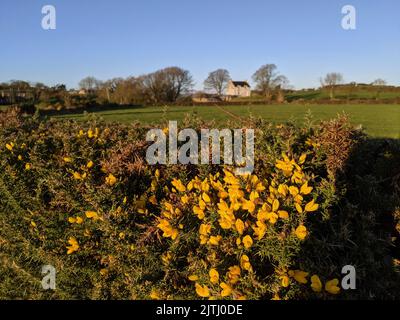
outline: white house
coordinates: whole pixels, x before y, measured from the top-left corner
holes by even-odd
[[[230,80],[227,87],[226,94],[228,96],[251,97],[251,88],[247,81],[234,81]]]

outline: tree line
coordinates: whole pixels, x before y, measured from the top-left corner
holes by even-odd
[[[25,81],[14,81],[0,84],[0,103],[17,103],[21,100],[28,100],[36,104],[40,102],[51,104],[59,104],[68,107],[76,105],[110,104],[129,105],[151,105],[170,104],[191,99],[193,93],[194,83],[191,73],[187,70],[175,66],[165,68],[143,75],[124,78],[119,77],[103,81],[91,76],[86,77],[79,82],[79,88],[84,91],[84,95],[80,95],[76,92],[67,91],[66,85],[61,84],[49,87],[41,83],[31,84]],[[255,85],[253,89],[267,101],[271,101],[273,95],[279,103],[284,101],[284,90],[290,88],[289,81],[287,77],[279,73],[277,66],[273,64],[264,64],[251,76]],[[210,72],[203,83],[204,92],[223,97],[226,91],[228,84],[232,79],[228,70],[222,68]],[[333,72],[320,79],[321,87],[327,89],[331,99],[335,99],[335,88],[343,82],[343,74]],[[386,82],[381,79],[377,79],[370,85],[385,86]]]

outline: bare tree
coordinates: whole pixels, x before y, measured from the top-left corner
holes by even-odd
[[[384,80],[380,78],[377,79],[372,82],[372,85],[377,86],[383,86],[387,85],[387,82]]]
[[[79,83],[79,87],[89,92],[93,91],[99,88],[102,82],[93,77],[89,76],[80,81]]]
[[[257,90],[261,91],[266,98],[270,100],[272,96],[272,91],[278,88],[281,88],[287,85],[289,81],[285,76],[281,75],[277,72],[277,66],[274,64],[267,64],[262,66],[253,74],[252,78],[256,85]]]
[[[209,73],[208,77],[204,82],[204,86],[205,90],[210,90],[214,91],[220,96],[222,96],[226,88],[228,83],[231,79],[229,72],[225,69],[218,69],[214,71]]]
[[[327,74],[324,79],[320,79],[321,85],[324,87],[328,87],[329,89],[330,99],[334,99],[334,93],[335,87],[339,84],[343,83],[343,75],[340,73],[333,72]]]
[[[157,103],[171,103],[176,101],[180,97],[189,93],[193,87],[193,80],[189,71],[176,67],[169,67],[142,77],[145,93],[149,98],[150,102]]]

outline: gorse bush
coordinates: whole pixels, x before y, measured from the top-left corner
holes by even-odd
[[[374,142],[375,153],[368,155],[370,140],[349,126],[345,117],[318,124],[308,123],[302,128],[289,124],[274,126],[258,119],[248,119],[242,126],[256,129],[255,172],[246,176],[236,176],[232,167],[221,165],[180,165],[150,166],[145,162],[147,128],[139,124],[130,125],[106,124],[94,117],[84,122],[64,121],[45,121],[21,116],[14,111],[1,115],[0,144],[0,298],[71,299],[315,299],[398,298],[398,260],[399,182],[397,177],[399,165],[398,142]],[[57,290],[47,291],[41,287],[41,265],[53,265],[57,271]],[[351,264],[357,269],[357,290],[341,289],[341,268]],[[212,125],[195,119],[185,121],[184,126],[200,129]],[[373,156],[376,166],[372,167],[369,159]],[[361,154],[365,159],[357,166]]]

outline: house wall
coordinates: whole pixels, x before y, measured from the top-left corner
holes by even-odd
[[[248,97],[251,95],[251,90],[249,87],[245,86],[233,86],[235,85],[231,82],[229,82],[227,88],[227,95],[231,96],[235,96]]]

